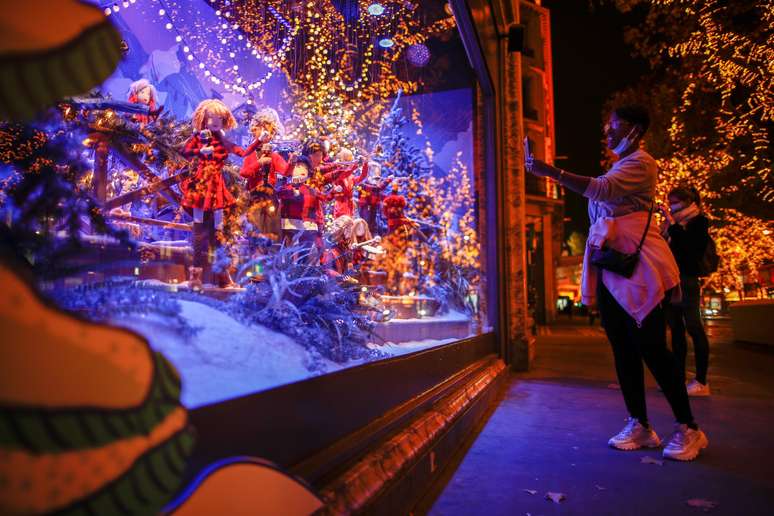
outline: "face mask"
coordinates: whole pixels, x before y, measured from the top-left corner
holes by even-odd
[[[675,214],[685,209],[689,206],[690,206],[690,203],[686,202],[681,202],[674,204],[670,204],[670,210],[672,214]]]
[[[612,150],[616,155],[620,155],[628,149],[636,138],[635,137],[636,132],[637,128],[633,127],[631,131],[624,137],[620,141],[618,145]]]

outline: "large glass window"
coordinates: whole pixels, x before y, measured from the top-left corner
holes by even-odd
[[[183,377],[183,404],[197,407],[347,367],[409,353],[491,331],[487,318],[482,171],[477,159],[475,83],[449,5],[441,1],[137,1],[101,2],[124,38],[125,55],[116,72],[94,92],[67,100],[26,126],[2,124],[4,152],[2,219],[40,280],[41,289],[58,305],[88,318],[135,330],[172,361]],[[55,174],[33,177],[46,160],[54,164]]]

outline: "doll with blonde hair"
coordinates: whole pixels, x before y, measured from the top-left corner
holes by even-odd
[[[253,142],[247,149],[243,149],[226,139],[225,132],[236,127],[236,121],[233,115],[222,101],[214,99],[209,99],[201,102],[197,107],[192,118],[194,134],[186,143],[181,154],[188,158],[198,158],[199,162],[195,173],[181,185],[184,192],[183,206],[194,210],[194,222],[201,222],[201,213],[205,211],[219,211],[233,204],[235,200],[227,188],[222,175],[222,169],[230,153],[243,157],[256,149],[259,142]],[[216,226],[222,226],[222,217],[217,217]]]
[[[284,127],[281,122],[277,111],[271,108],[265,107],[257,111],[250,122],[250,131],[257,140],[261,142],[260,148],[245,157],[239,174],[247,180],[247,187],[250,193],[250,206],[248,216],[258,232],[270,238],[275,238],[280,232],[279,204],[275,192],[278,174],[287,177],[292,172],[287,162],[274,148],[271,142],[277,137],[282,138],[284,134]]]
[[[323,184],[332,185],[331,194],[334,202],[333,211],[334,219],[345,215],[351,217],[355,216],[355,204],[353,198],[355,185],[364,181],[368,176],[368,163],[362,158],[356,161],[353,153],[348,149],[342,148],[337,155],[337,162],[333,163],[333,169],[323,174]],[[355,171],[362,166],[359,174],[355,177]]]
[[[215,231],[223,230],[223,210],[236,202],[228,189],[222,174],[222,170],[230,153],[243,157],[253,151],[261,142],[255,141],[246,150],[226,139],[225,131],[235,128],[237,124],[233,114],[222,101],[214,99],[201,101],[194,112],[192,119],[194,134],[186,143],[181,153],[184,157],[198,159],[197,167],[190,177],[181,183],[181,189],[183,193],[182,206],[193,211],[194,225],[194,266],[207,268],[207,258],[218,240],[214,232],[204,229],[205,214],[211,213]]]

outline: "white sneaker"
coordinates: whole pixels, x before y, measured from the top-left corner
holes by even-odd
[[[696,397],[705,397],[711,395],[709,384],[703,384],[699,382],[695,379],[692,379],[686,386],[687,392],[689,396]]]
[[[707,447],[709,443],[707,438],[703,431],[699,430],[694,430],[683,424],[676,424],[674,432],[669,442],[663,451],[663,456],[668,459],[683,461],[690,461],[696,458],[699,454],[701,450]]]
[[[643,447],[654,448],[658,447],[662,444],[660,439],[651,426],[645,428],[636,418],[628,417],[626,426],[616,435],[607,442],[612,447],[621,450],[635,450]]]

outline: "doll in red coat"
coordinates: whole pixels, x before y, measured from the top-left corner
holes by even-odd
[[[255,114],[250,124],[250,131],[258,142],[262,143],[260,149],[250,153],[245,157],[240,173],[248,181],[247,186],[250,193],[250,207],[248,211],[248,218],[258,232],[265,236],[276,239],[279,235],[279,204],[275,192],[275,185],[277,181],[277,175],[288,176],[291,170],[284,158],[274,150],[270,142],[278,136],[284,136],[284,129],[275,110],[270,108],[264,108]]]
[[[310,264],[316,260],[322,248],[321,232],[323,225],[323,207],[322,202],[330,198],[307,184],[311,170],[311,165],[305,157],[300,157],[292,163],[291,182],[276,191],[280,202],[281,233],[283,243],[290,246],[296,238],[299,244],[310,247]]]
[[[290,170],[285,159],[269,145],[271,141],[284,136],[284,128],[276,111],[270,108],[260,109],[254,116],[250,124],[250,131],[256,141],[260,142],[261,147],[254,152],[247,154],[243,162],[240,175],[248,180],[248,189],[251,193],[258,187],[269,185],[273,188],[277,180],[277,175],[289,176]]]
[[[353,196],[355,185],[363,182],[368,175],[368,163],[363,163],[362,159],[355,163],[351,164],[354,160],[352,152],[347,149],[342,149],[337,156],[338,165],[332,170],[323,174],[323,180],[325,185],[332,185],[331,195],[334,202],[333,211],[334,220],[342,216],[354,217],[354,205]],[[360,174],[356,177],[354,175],[357,168],[362,166]]]
[[[195,222],[202,222],[204,212],[213,212],[216,228],[222,228],[224,209],[234,204],[235,200],[228,189],[222,175],[222,170],[230,153],[240,156],[244,156],[254,151],[260,142],[253,142],[247,149],[243,149],[226,139],[224,131],[236,127],[236,121],[228,108],[219,100],[209,99],[201,102],[194,113],[192,121],[195,133],[186,143],[181,155],[188,158],[198,158],[198,166],[193,176],[181,183],[181,189],[184,193],[182,205],[193,210]]]

